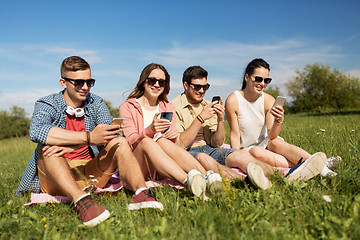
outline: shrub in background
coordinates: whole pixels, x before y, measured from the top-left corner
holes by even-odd
[[[18,137],[27,135],[29,133],[30,119],[26,117],[26,113],[24,109],[16,106],[13,106],[10,110],[10,112],[4,111],[0,111],[0,139],[3,139],[13,137]]]

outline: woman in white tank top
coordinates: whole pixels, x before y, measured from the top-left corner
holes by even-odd
[[[284,118],[284,110],[282,106],[277,106],[273,107],[275,100],[272,96],[264,92],[267,86],[271,81],[269,74],[270,68],[268,63],[262,59],[255,59],[248,64],[245,71],[242,89],[234,92],[230,94],[226,101],[225,111],[230,128],[230,142],[232,148],[242,149],[246,149],[256,158],[272,166],[279,167],[290,167],[297,163],[301,158],[308,159],[311,155],[304,150],[296,146],[290,144],[278,137],[281,130],[281,126]]]

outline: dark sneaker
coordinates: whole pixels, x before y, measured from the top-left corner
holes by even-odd
[[[155,193],[154,191],[150,189],[146,189],[146,190],[141,191],[138,195],[134,194],[131,199],[129,204],[128,207],[129,210],[136,210],[146,208],[156,208],[162,210],[163,210],[163,205],[159,202],[156,199]]]
[[[217,196],[223,194],[224,190],[222,178],[221,178],[220,174],[216,173],[215,173],[211,170],[209,170],[205,175],[206,183],[208,190],[211,194]]]
[[[265,190],[272,187],[272,183],[270,181],[265,175],[263,170],[260,165],[252,162],[248,164],[246,169],[247,173],[247,180],[249,180],[251,184],[257,188],[264,190]]]
[[[105,209],[99,205],[94,201],[90,195],[83,198],[76,203],[75,206],[76,209],[79,213],[84,225],[89,226],[89,227],[94,226],[106,220],[110,215],[109,211]]]
[[[314,177],[319,174],[323,169],[325,166],[327,159],[326,155],[322,152],[318,152],[309,157],[308,159],[303,162],[301,162],[302,159],[294,166],[290,168],[290,169],[286,176],[284,176],[288,178],[288,182],[291,183],[297,180],[301,180],[306,181]]]

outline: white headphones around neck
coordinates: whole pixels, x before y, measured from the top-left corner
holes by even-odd
[[[84,108],[76,108],[74,109],[73,107],[69,106],[67,106],[66,113],[72,116],[76,115],[74,116],[77,117],[83,117],[85,113],[84,110]]]

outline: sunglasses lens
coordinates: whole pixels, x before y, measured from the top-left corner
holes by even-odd
[[[163,80],[157,80],[159,84],[160,87],[164,87],[165,85],[165,81]]]
[[[193,85],[194,87],[195,92],[196,91],[201,91],[199,90],[203,87],[200,85]]]
[[[270,83],[272,79],[270,78],[265,78],[264,80],[265,84],[269,84]]]
[[[87,85],[89,88],[94,86],[95,84],[95,80],[93,79],[89,79],[91,80],[87,80]]]
[[[74,80],[74,86],[78,88],[84,87],[83,86],[85,82],[84,80]]]
[[[259,82],[259,83],[263,81],[263,78],[258,76],[255,77],[255,82]]]
[[[208,83],[207,85],[203,86],[204,91],[207,91],[209,89],[210,85]]]
[[[155,85],[156,81],[156,79],[152,78],[148,78],[147,80],[148,84],[152,86]]]

